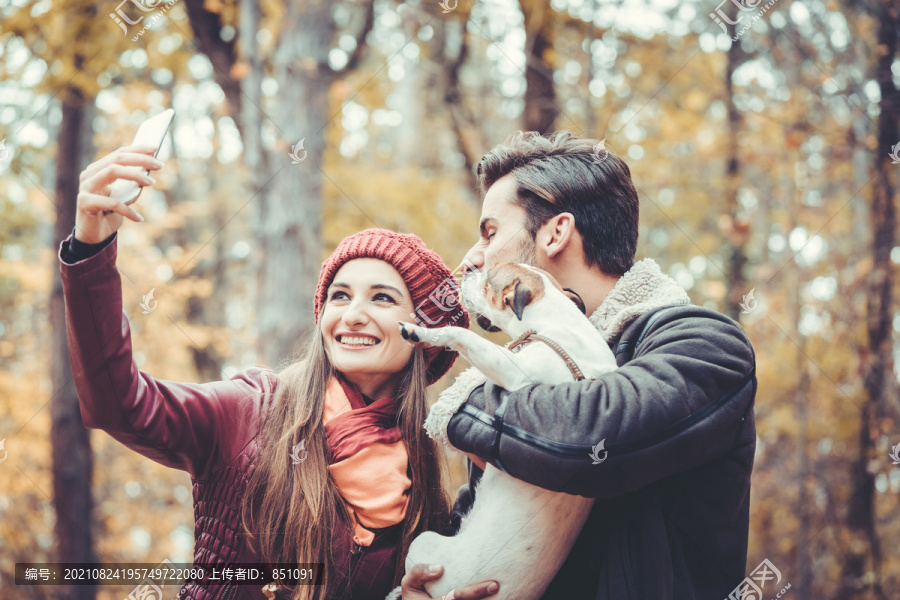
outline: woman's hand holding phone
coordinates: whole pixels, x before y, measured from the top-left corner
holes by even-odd
[[[156,181],[145,174],[143,170],[159,170],[164,164],[153,156],[158,146],[127,146],[118,149],[88,166],[80,175],[80,184],[77,199],[75,238],[86,243],[99,243],[117,231],[121,226],[125,217],[137,222],[145,220],[138,212],[119,199],[110,197],[111,185],[118,179],[132,180],[140,186],[150,186]]]

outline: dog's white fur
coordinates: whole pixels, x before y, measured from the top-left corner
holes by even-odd
[[[496,600],[536,600],[540,598],[566,558],[583,526],[594,503],[594,499],[549,491],[516,479],[488,463],[476,490],[476,500],[456,536],[446,537],[433,532],[423,533],[413,541],[406,559],[406,571],[417,563],[440,564],[445,568],[441,578],[425,585],[431,597],[439,598],[453,589],[485,580],[497,580],[500,586]],[[506,265],[518,269],[528,269],[539,275],[543,288],[538,300],[524,307],[519,320],[510,306],[487,301],[485,294],[489,294],[485,274],[469,275],[463,280],[462,293],[465,303],[515,339],[530,328],[557,342],[572,358],[587,378],[594,378],[616,368],[615,357],[601,334],[546,273],[525,265]],[[508,390],[515,390],[532,383],[563,383],[574,379],[563,359],[544,343],[535,341],[521,347],[516,353],[494,344],[471,331],[457,327],[429,329],[402,322],[401,330],[420,346],[443,346],[457,351],[495,383]],[[584,440],[586,447],[600,440]],[[396,589],[389,598],[399,598]],[[535,282],[534,275],[522,277]]]

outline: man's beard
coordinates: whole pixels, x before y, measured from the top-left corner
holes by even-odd
[[[531,235],[526,235],[526,237],[520,242],[515,254],[514,260],[510,261],[536,267],[536,241]],[[475,313],[477,323],[483,330],[493,333],[502,331],[499,327],[495,326],[487,317],[478,313]]]
[[[534,237],[528,234],[519,244],[516,253],[516,258],[514,262],[521,263],[534,267],[537,267],[536,262],[536,241]]]

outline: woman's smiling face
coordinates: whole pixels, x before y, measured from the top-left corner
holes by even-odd
[[[399,374],[407,364],[413,352],[413,346],[401,338],[397,320],[407,320],[414,311],[412,300],[406,285],[399,273],[391,264],[376,258],[357,258],[344,263],[337,272],[326,294],[326,301],[320,315],[320,324],[326,353],[333,367],[368,396],[375,399],[393,393]]]

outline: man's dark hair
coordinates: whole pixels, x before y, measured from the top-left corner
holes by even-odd
[[[534,132],[517,131],[482,157],[477,167],[477,177],[484,193],[501,177],[510,173],[516,182],[517,202],[527,213],[527,228],[533,240],[536,233],[550,218],[563,212],[573,213],[576,228],[583,240],[585,260],[588,266],[595,266],[608,275],[622,275],[633,266],[638,236],[639,203],[628,165],[619,157],[605,149],[597,149],[598,140],[579,138],[570,132],[563,130],[546,137]]]

